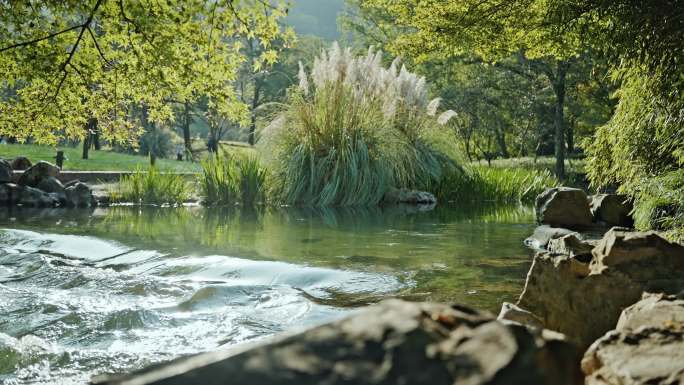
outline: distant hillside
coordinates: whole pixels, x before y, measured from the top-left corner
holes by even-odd
[[[344,6],[344,0],[292,0],[293,4],[285,21],[289,25],[293,26],[298,34],[303,34],[314,35],[329,40],[338,40],[340,35],[337,25],[337,16]]]

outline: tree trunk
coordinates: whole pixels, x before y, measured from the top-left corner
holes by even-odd
[[[87,133],[83,140],[82,159],[86,160],[89,159],[90,138],[90,134],[88,133]]]
[[[248,143],[253,146],[255,143],[256,119],[256,109],[259,104],[260,90],[261,86],[259,80],[255,80],[255,86],[254,95],[252,100],[251,111],[251,121],[248,138]]]
[[[505,133],[502,126],[501,122],[497,122],[496,134],[496,138],[500,149],[500,153],[503,158],[509,158],[509,154],[507,149],[505,137]]]
[[[576,122],[576,118],[573,117],[570,121],[567,127],[566,135],[567,149],[568,153],[573,153],[574,147],[574,127]]]
[[[564,123],[564,115],[565,81],[568,63],[560,60],[557,64],[557,73],[555,77],[555,81],[553,86],[556,98],[555,112],[554,116],[555,136],[555,155],[556,159],[555,170],[556,176],[561,180],[565,180],[565,167],[564,163],[565,159],[565,146]]]
[[[85,127],[86,133],[85,138],[84,136],[83,144],[82,159],[89,159],[89,150],[92,144],[93,134],[97,128],[97,119],[91,117],[88,120]]]
[[[183,136],[186,155],[186,160],[191,160],[189,159],[192,149],[191,145],[190,128],[190,106],[188,102],[185,102],[184,109],[185,107],[184,113]]]

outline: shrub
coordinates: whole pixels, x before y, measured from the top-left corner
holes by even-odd
[[[557,178],[552,175],[548,170],[536,170],[532,169],[473,166],[467,170],[453,173],[444,179],[437,190],[437,197],[442,200],[462,202],[480,202],[511,203],[515,202],[526,203],[532,203],[537,196],[547,188],[556,186],[560,184]]]
[[[206,205],[228,205],[240,203],[244,205],[253,205],[263,200],[265,187],[266,175],[265,169],[261,167],[259,160],[256,156],[242,154],[232,155],[225,152],[202,162],[203,172],[200,182],[201,194]]]
[[[136,204],[163,204],[180,205],[190,198],[192,189],[182,175],[171,173],[163,173],[158,171],[155,167],[151,167],[147,172],[138,167],[132,174],[122,176],[117,189],[113,194],[113,200],[120,202],[132,202]]]
[[[684,199],[682,191],[684,184],[684,172],[682,168],[684,161],[684,99],[680,97],[684,89],[684,80],[677,84],[664,84],[659,69],[628,68],[620,72],[622,83],[618,93],[620,100],[614,115],[606,125],[598,129],[594,139],[585,145],[588,155],[587,170],[592,186],[599,189],[617,187],[619,192],[634,198],[636,226],[641,229],[658,229],[681,235],[684,231]]]
[[[344,50],[336,44],[316,59],[310,74],[300,68],[300,87],[291,92],[287,109],[266,128],[262,145],[265,153],[274,155],[270,158],[275,183],[273,193],[278,200],[288,204],[322,206],[352,206],[377,204],[388,188],[393,186],[426,189],[432,188],[456,163],[452,148],[442,143],[450,135],[448,131],[437,129],[439,120],[446,121],[450,116],[450,111],[437,118],[438,100],[428,101],[425,80],[407,70],[396,61],[388,69],[381,65],[381,53],[370,50],[365,57],[354,57],[349,49]]]

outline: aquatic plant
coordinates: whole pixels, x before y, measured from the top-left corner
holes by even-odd
[[[232,154],[224,152],[202,162],[203,173],[200,179],[200,189],[204,204],[210,205],[229,205],[234,204],[253,205],[263,200],[264,196],[266,177],[266,171],[261,165],[257,156],[244,154]]]
[[[453,173],[444,178],[435,192],[439,200],[460,202],[480,202],[511,203],[515,202],[532,203],[537,195],[549,187],[554,187],[560,185],[560,181],[547,170],[539,170],[520,168],[511,168],[476,166],[470,166],[466,171]]]
[[[192,188],[186,180],[183,175],[171,172],[160,172],[157,168],[152,167],[147,170],[137,167],[134,172],[129,175],[123,175],[117,186],[112,193],[112,200],[116,202],[131,202],[137,204],[163,204],[180,205],[189,199],[192,194]]]
[[[457,166],[453,134],[438,124],[440,118],[445,124],[453,113],[437,116],[439,100],[428,100],[425,79],[409,71],[396,60],[386,69],[382,64],[382,53],[371,48],[365,56],[355,57],[349,49],[343,49],[336,43],[315,60],[309,74],[301,66],[299,88],[292,90],[286,110],[264,130],[261,148],[273,171],[273,196],[283,203],[299,205],[336,206],[374,205],[380,201],[388,188],[394,186],[424,189],[434,187],[446,173]]]

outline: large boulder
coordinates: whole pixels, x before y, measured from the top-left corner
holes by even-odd
[[[684,288],[684,270],[681,263],[684,258],[684,246],[668,242],[654,233],[626,233],[611,229],[592,251],[592,256],[589,264],[584,257],[543,253],[536,254],[527,277],[526,284],[517,304],[535,314],[546,328],[563,333],[580,347],[585,348],[602,335],[615,327],[623,309],[639,300],[644,291],[655,290],[673,294]]]
[[[582,383],[576,351],[570,344],[557,340],[548,340],[520,325],[506,325],[484,314],[465,307],[388,300],[343,320],[318,327],[299,334],[282,337],[261,345],[197,355],[147,369],[131,375],[115,378],[97,378],[92,381],[96,384],[120,385],[125,384],[187,384],[222,385],[226,383],[272,385],[411,384],[452,385],[504,384],[509,385],[548,384],[561,385]]]
[[[641,283],[647,291],[676,292],[684,287],[684,246],[678,243],[670,242],[655,232],[633,232],[611,229],[604,236],[592,252],[593,256],[590,265],[590,269],[593,274],[599,274],[607,269],[622,272],[627,275],[634,281]]]
[[[557,227],[564,227],[574,229],[583,229],[591,226],[593,218],[590,209],[587,195],[583,190],[574,188],[563,187],[549,188],[537,197],[535,205],[537,219],[539,223]]]
[[[0,159],[0,183],[8,183],[12,182],[13,174],[13,170],[10,163],[4,159]]]
[[[616,226],[631,227],[635,224],[631,214],[633,207],[631,201],[626,196],[614,194],[598,194],[590,197],[590,208],[595,222],[609,226]]]
[[[68,186],[64,190],[66,197],[66,204],[70,206],[77,207],[89,207],[95,205],[95,200],[93,196],[92,191],[89,186],[82,182],[78,182]]]
[[[32,163],[28,158],[24,157],[18,157],[14,159],[13,159],[11,163],[11,166],[13,170],[26,170],[32,167]]]
[[[394,204],[412,204],[429,205],[438,203],[435,197],[432,193],[403,188],[399,189],[395,188],[390,188],[385,194],[383,198],[383,203]]]
[[[609,332],[593,344],[587,351],[582,361],[582,368],[586,375],[586,384],[591,385],[625,384],[644,385],[667,385],[684,383],[684,301],[676,297],[659,294],[646,294],[642,300],[624,310],[617,325],[617,329]]]
[[[48,162],[40,161],[26,170],[24,172],[20,177],[17,184],[26,186],[35,187],[44,179],[51,177],[57,178],[59,176],[60,170],[58,167]]]

